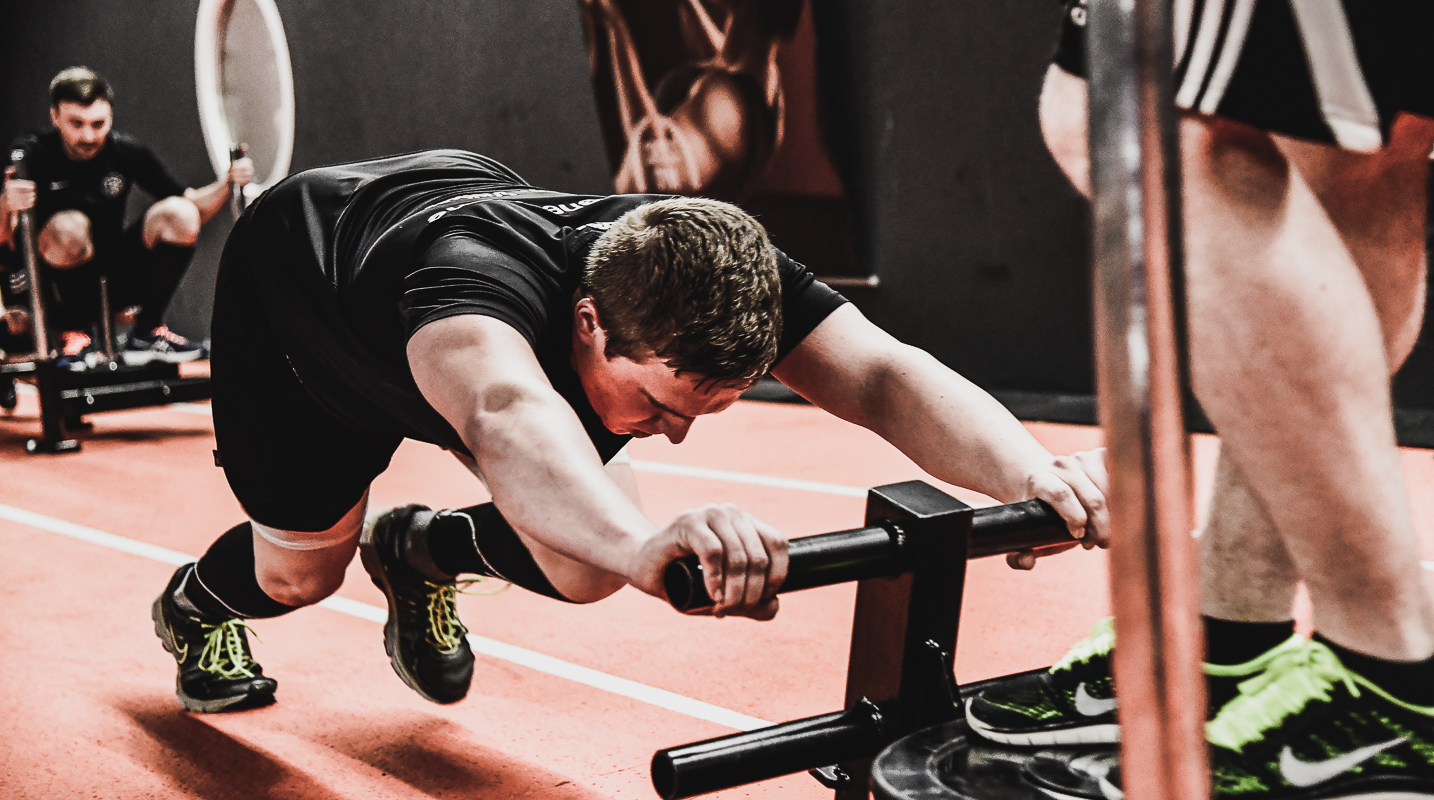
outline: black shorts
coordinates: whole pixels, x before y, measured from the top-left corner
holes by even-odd
[[[1229,118],[1262,129],[1368,153],[1386,143],[1390,126],[1401,112],[1434,118],[1434,49],[1428,41],[1434,30],[1434,2],[1354,0],[1303,3],[1297,12],[1291,0],[1192,0],[1188,16],[1176,19],[1176,101],[1182,109]],[[1071,74],[1084,76],[1086,0],[1067,0],[1065,18],[1055,63]]]
[[[211,328],[212,406],[218,457],[233,492],[252,520],[283,531],[320,532],[333,526],[358,503],[373,480],[384,471],[403,436],[361,429],[338,419],[318,404],[295,376],[264,300],[264,294],[288,289],[268,282],[275,271],[258,268],[279,265],[286,270],[316,270],[302,255],[313,252],[306,242],[287,242],[285,232],[255,221],[257,208],[242,217],[231,233],[221,258]]]

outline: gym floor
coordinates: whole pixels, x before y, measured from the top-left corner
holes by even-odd
[[[784,595],[782,613],[771,623],[684,617],[630,588],[594,606],[568,606],[515,589],[491,597],[461,596],[460,615],[482,645],[469,698],[449,707],[426,703],[393,676],[382,646],[383,600],[356,560],[338,596],[320,607],[255,624],[255,656],[280,683],[277,705],[237,714],[195,715],[182,711],[173,694],[174,663],[153,635],[148,607],[171,573],[243,516],[212,459],[212,424],[204,404],[96,415],[79,455],[25,456],[22,444],[39,430],[34,393],[24,393],[17,413],[0,421],[0,535],[6,556],[0,583],[0,651],[8,689],[0,694],[0,796],[7,798],[85,797],[327,800],[331,798],[653,798],[647,767],[653,751],[746,728],[836,710],[841,707],[854,588],[848,585]],[[631,445],[646,510],[657,521],[701,503],[732,501],[795,537],[860,526],[866,487],[924,477],[918,468],[875,436],[807,406],[742,401],[726,413],[702,419],[681,448],[651,438]],[[955,670],[962,683],[1049,664],[1108,609],[1105,554],[1077,550],[1044,561],[1031,573],[1013,572],[998,558],[972,563]],[[446,508],[482,502],[483,490],[455,460],[433,446],[407,442],[372,490],[375,509],[413,501]],[[1404,459],[1428,567],[1434,568],[1434,451],[1405,450]],[[712,795],[725,798],[828,798],[831,792],[803,774]],[[1097,447],[1097,429],[1032,423],[1029,429],[1053,452]],[[1218,442],[1205,435],[1196,439],[1197,493],[1205,498]],[[961,490],[950,490],[971,502],[990,502]]]

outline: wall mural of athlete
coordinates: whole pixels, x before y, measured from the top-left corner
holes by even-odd
[[[615,174],[618,192],[669,192],[733,200],[749,194],[763,176],[782,137],[784,109],[781,74],[777,60],[780,41],[791,36],[800,17],[804,0],[680,0],[663,3],[621,3],[617,0],[583,0],[597,78],[607,66],[625,146]],[[671,54],[641,50],[623,5],[632,7],[634,22],[650,30],[665,28],[678,35],[663,37],[680,46],[685,58],[673,66],[652,63],[671,60]]]
[[[862,275],[851,233],[853,225],[843,188],[824,145],[817,95],[816,40],[805,0],[579,0],[585,24],[593,83],[616,191],[624,193],[666,193],[706,197],[738,203],[761,219],[775,241],[800,261],[812,263],[823,279]]]

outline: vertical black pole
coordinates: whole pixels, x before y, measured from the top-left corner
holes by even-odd
[[[55,453],[79,450],[78,440],[66,439],[60,407],[60,399],[54,352],[51,347],[43,295],[44,291],[35,244],[32,213],[26,211],[19,214],[16,232],[30,285],[31,327],[35,350],[33,357],[42,426],[42,438],[28,440],[25,447],[28,453]],[[24,150],[15,149],[10,156],[15,169],[14,178],[28,179],[28,166]]]
[[[875,703],[887,716],[883,731],[889,740],[954,718],[960,713],[952,671],[968,555],[973,509],[923,482],[915,481],[873,488],[869,494],[865,525],[894,524],[900,532],[909,571],[895,578],[876,578],[859,581],[853,627],[845,703],[849,709],[865,700]],[[836,790],[836,800],[865,800],[869,795],[870,758],[840,765],[851,779],[849,787]]]

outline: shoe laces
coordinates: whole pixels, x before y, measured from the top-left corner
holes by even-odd
[[[482,576],[474,578],[442,583],[424,582],[428,588],[427,613],[428,617],[427,638],[441,653],[448,654],[458,649],[467,630],[458,619],[456,608],[456,595],[461,594],[491,596],[507,590],[511,584],[504,583],[495,589],[483,591],[472,591],[469,587],[490,580]]]
[[[148,338],[153,339],[162,339],[177,345],[184,345],[191,344],[189,340],[182,336],[173,332],[164,325],[160,325],[152,330]]]
[[[257,665],[245,648],[243,629],[253,630],[241,619],[232,619],[217,625],[203,625],[205,644],[197,662],[198,668],[227,680],[256,677],[251,667]]]
[[[1115,640],[1114,618],[1108,617],[1094,624],[1087,637],[1076,643],[1061,660],[1049,669],[1052,674],[1062,670],[1067,670],[1079,664],[1087,663],[1093,658],[1107,656],[1112,652]]]
[[[1303,647],[1283,653],[1272,662],[1267,670],[1239,685],[1240,694],[1226,705],[1206,726],[1206,739],[1211,743],[1240,753],[1245,745],[1264,739],[1266,733],[1302,711],[1313,701],[1329,701],[1336,687],[1342,683],[1354,698],[1361,695],[1356,675],[1344,667],[1331,649],[1318,641],[1309,641]]]
[[[68,356],[76,356],[81,354],[85,349],[91,345],[92,341],[90,336],[80,331],[64,331],[61,333],[62,341],[62,354]]]

